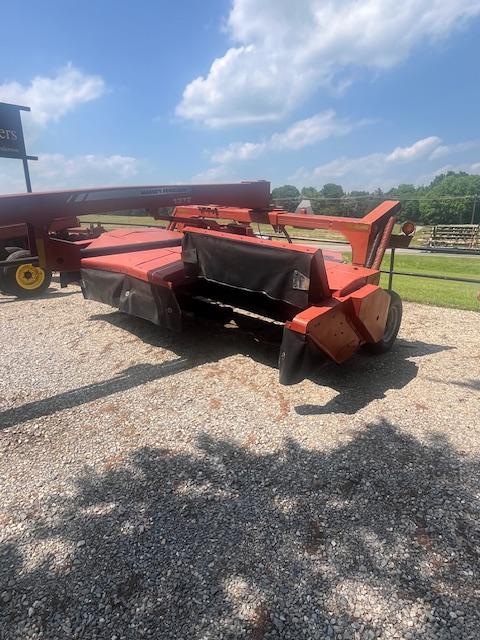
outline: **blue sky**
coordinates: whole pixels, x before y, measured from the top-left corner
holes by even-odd
[[[349,189],[387,188],[401,182],[426,183],[442,170],[459,169],[480,173],[479,101],[480,0],[410,0],[400,5],[392,0],[296,0],[259,0],[121,1],[27,0],[2,6],[2,37],[0,65],[0,101],[29,104],[33,113],[23,115],[29,153],[41,156],[31,167],[34,189],[125,183],[221,182],[244,179],[270,179],[274,185],[289,183],[319,186],[334,180]],[[0,158],[0,191],[9,192],[24,189],[20,162]]]

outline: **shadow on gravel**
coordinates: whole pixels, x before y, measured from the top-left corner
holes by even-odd
[[[154,380],[180,372],[191,367],[191,363],[185,359],[179,358],[169,362],[157,365],[141,364],[129,367],[113,378],[81,387],[32,402],[0,412],[0,430],[19,424],[28,420],[32,420],[106,397],[112,394],[128,390]]]
[[[193,321],[182,334],[165,333],[150,322],[117,312],[92,316],[91,321],[105,321],[134,335],[148,344],[172,351],[179,357],[172,361],[156,365],[140,364],[129,367],[111,379],[94,383],[0,412],[0,430],[30,420],[46,416],[157,380],[208,363],[215,362],[232,355],[240,353],[262,364],[276,369],[282,329],[279,325],[248,318],[248,324],[239,328],[232,324],[223,327],[219,322],[213,326],[205,321]],[[418,365],[408,359],[431,354],[452,348],[418,341],[412,342],[399,339],[391,352],[382,356],[373,357],[359,353],[341,367],[332,363],[320,364],[318,373],[311,378],[314,383],[336,389],[339,395],[323,406],[311,405],[300,405],[294,408],[301,415],[336,413],[352,414],[376,399],[383,398],[388,389],[401,389],[417,375]]]
[[[32,298],[28,298],[28,303],[34,303],[37,301],[51,300],[59,298],[62,298],[81,293],[80,289],[75,291],[60,291],[54,288],[50,288],[44,295],[36,296]],[[25,299],[14,297],[6,294],[4,295],[0,295],[0,304],[19,303],[25,302]]]
[[[275,453],[259,454],[252,448],[203,436],[193,452],[146,448],[104,461],[104,468],[86,469],[72,492],[50,497],[39,509],[11,515],[27,530],[22,539],[13,537],[0,548],[1,638],[43,638],[160,639],[313,638],[373,639],[378,637],[415,639],[476,638],[480,636],[478,585],[480,531],[478,487],[479,462],[456,452],[444,438],[434,436],[425,444],[384,421],[366,428],[347,444],[326,452],[303,449],[293,439]],[[37,549],[36,565],[29,558],[30,547]]]
[[[418,374],[418,364],[410,359],[437,353],[454,348],[450,346],[431,344],[420,341],[410,342],[402,339],[398,339],[391,351],[382,356],[375,356],[358,354],[342,366],[329,365],[324,368],[317,381],[321,384],[334,389],[338,391],[338,395],[324,405],[297,405],[294,410],[301,415],[316,415],[332,413],[354,414],[374,400],[383,398],[390,389],[402,389]]]
[[[331,413],[353,414],[373,401],[384,397],[389,389],[402,389],[418,374],[418,365],[409,359],[437,353],[455,348],[450,346],[398,339],[390,352],[382,356],[372,356],[361,351],[342,366],[329,362],[319,364],[319,372],[309,378],[315,383],[335,389],[340,394],[323,406],[311,405],[298,405],[294,410],[301,415],[311,415]],[[182,334],[164,335],[151,323],[119,313],[92,315],[91,320],[102,320],[128,331],[154,347],[166,347],[183,358],[194,353],[196,362],[192,366],[215,361],[239,353],[262,364],[276,369],[283,327],[250,317],[247,321],[244,316],[233,314],[233,321],[242,323],[239,328],[224,326],[217,323],[212,337],[212,325],[202,320],[195,319]]]
[[[436,378],[428,378],[428,380],[432,382],[445,384],[449,384],[463,388],[470,389],[474,391],[480,391],[480,379],[470,379],[465,381],[445,380],[440,379]]]

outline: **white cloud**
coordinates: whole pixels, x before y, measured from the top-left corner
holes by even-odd
[[[329,182],[341,182],[344,187],[348,189],[360,188],[372,190],[380,186],[385,189],[403,182],[408,182],[416,184],[424,184],[431,181],[434,176],[449,170],[462,170],[477,173],[480,163],[466,163],[459,165],[444,165],[440,167],[432,167],[432,163],[438,158],[463,150],[470,149],[480,146],[478,142],[472,141],[448,145],[444,145],[439,137],[431,136],[420,140],[409,146],[396,148],[389,152],[377,152],[357,157],[341,157],[323,164],[310,171],[303,168],[298,170],[290,179],[299,185],[310,184],[314,186],[320,186]]]
[[[297,122],[290,126],[285,132],[274,134],[270,141],[270,147],[275,150],[288,149],[299,149],[326,139],[332,136],[337,136],[346,135],[351,132],[353,128],[362,123],[353,124],[349,122],[338,120],[334,111],[330,110]]]
[[[212,167],[193,176],[191,180],[192,183],[205,184],[227,182],[238,182],[239,178],[233,174],[231,170],[228,166],[220,165],[221,166]]]
[[[224,148],[215,151],[212,155],[212,161],[221,164],[228,164],[237,161],[249,160],[261,154],[267,147],[267,143],[263,142],[259,143],[245,142],[234,142]]]
[[[15,81],[0,84],[0,101],[23,105],[32,107],[29,119],[38,127],[44,127],[51,121],[56,121],[79,105],[97,98],[105,92],[105,82],[99,75],[89,75],[84,73],[70,64],[68,64],[53,77],[35,76],[27,86]]]
[[[423,46],[446,36],[480,13],[480,0],[406,0],[401,3],[395,0],[338,0],[334,2],[322,0],[234,0],[227,22],[227,30],[234,44],[223,56],[214,60],[207,75],[198,77],[187,85],[177,109],[177,115],[215,127],[225,125],[276,120],[290,112],[320,87],[341,88],[348,85],[359,68],[386,69],[404,61],[415,47]]]
[[[330,110],[315,115],[309,118],[295,122],[283,132],[273,134],[270,138],[261,142],[234,142],[224,148],[214,151],[211,157],[212,161],[221,165],[250,160],[259,156],[264,152],[271,151],[297,150],[319,142],[333,136],[347,135],[353,128],[364,125],[366,121],[354,123],[338,119],[334,111]]]
[[[480,147],[480,140],[472,140],[464,142],[448,145],[441,145],[436,148],[432,153],[430,157],[433,159],[445,157],[453,154],[460,153],[474,149]]]
[[[37,191],[79,187],[113,185],[129,183],[139,173],[140,163],[136,158],[127,156],[117,155],[104,156],[100,155],[82,155],[71,157],[66,157],[61,154],[42,154],[38,161],[29,163],[33,189]],[[5,193],[21,192],[25,190],[25,186],[21,164],[11,162],[2,167],[3,171],[0,175],[0,192]]]
[[[408,147],[398,147],[388,154],[385,160],[392,163],[399,162],[411,162],[428,156],[435,152],[440,147],[441,139],[435,136],[431,136],[420,140]]]

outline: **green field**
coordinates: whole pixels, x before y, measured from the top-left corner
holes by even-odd
[[[399,293],[403,300],[438,306],[480,311],[480,302],[478,298],[480,294],[480,284],[472,284],[398,275],[394,275],[392,288]],[[396,253],[394,271],[474,279],[480,280],[480,257],[455,257],[421,254],[400,254]],[[384,258],[382,265],[382,270],[389,270],[390,258],[389,252]],[[381,280],[382,286],[388,287],[388,274],[383,274]],[[343,253],[346,260],[350,260],[350,253]]]
[[[404,300],[435,305],[439,307],[451,307],[457,309],[468,309],[472,311],[480,311],[480,302],[478,298],[480,294],[480,284],[469,284],[465,282],[452,282],[427,278],[419,278],[411,276],[394,275],[392,287]],[[480,280],[480,257],[465,258],[424,254],[397,254],[395,256],[395,264],[394,271],[400,272],[421,273],[438,276],[448,276],[452,278],[469,278],[473,280]],[[386,270],[390,269],[390,252],[385,255],[382,264],[382,269]],[[386,288],[388,284],[388,274],[382,274],[381,285]],[[346,260],[350,261],[351,256],[349,252],[342,254]]]
[[[92,215],[84,215],[79,217],[82,224],[93,222],[99,222],[103,225],[113,225],[117,227],[123,224],[132,225],[132,224],[156,226],[162,226],[167,223],[163,221],[156,221],[150,216],[134,216],[128,215],[106,214],[96,214]]]
[[[102,225],[119,227],[123,224],[130,225],[135,224],[153,226],[164,226],[168,223],[164,221],[157,221],[148,216],[133,216],[112,214],[112,215],[105,214],[103,215],[93,215],[81,216],[81,223],[96,222],[101,222]],[[287,230],[291,235],[296,236],[315,239],[344,240],[344,238],[341,234],[327,230],[312,230],[296,229],[286,226]],[[254,230],[262,234],[270,234],[273,232],[271,226],[267,224],[253,224]]]
[[[480,292],[480,285],[402,276],[394,276],[393,287],[401,296],[404,300],[440,306],[480,311],[480,302],[477,297]],[[419,273],[476,279],[480,279],[480,257],[451,257],[423,254],[397,254],[395,260],[395,271],[403,271]],[[83,216],[81,222],[100,221],[105,225],[121,226],[122,224],[157,225],[164,225],[165,222],[153,220],[150,216],[139,217],[111,215],[95,216]],[[291,234],[306,237],[315,237],[333,239],[342,238],[337,234],[319,231],[297,230],[291,229]],[[271,233],[271,228],[266,225],[260,225],[260,232],[265,233]],[[389,269],[389,257],[387,254],[382,265],[383,269]],[[382,275],[382,285],[387,286],[388,276]],[[345,258],[349,259],[349,254],[345,252]]]
[[[149,216],[139,216],[107,214],[101,215],[87,215],[80,218],[82,223],[99,222],[103,225],[108,226],[118,226],[135,224],[153,226],[164,226],[168,223],[164,221],[157,221]],[[327,230],[321,230],[295,229],[292,227],[287,227],[288,233],[293,236],[324,240],[337,240],[341,241],[345,239],[340,233]],[[430,227],[422,227],[422,229],[416,233],[412,241],[411,245],[415,247],[420,247],[430,233]],[[256,224],[253,228],[261,233],[270,234],[272,230],[271,226],[266,224]],[[400,233],[400,225],[395,225],[394,233]]]
[[[480,311],[480,302],[477,296],[480,294],[480,284],[470,284],[458,282],[451,282],[424,278],[395,275],[393,281],[393,289],[397,291],[403,299],[427,304]],[[408,255],[398,253],[395,257],[395,271],[400,272],[404,271],[408,272],[475,279],[480,281],[480,257],[451,257],[416,254]],[[384,258],[382,269],[388,270],[390,259],[389,255]],[[382,285],[387,287],[388,275],[382,275]]]

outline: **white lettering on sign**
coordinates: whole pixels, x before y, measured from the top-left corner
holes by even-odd
[[[17,134],[15,130],[4,129],[0,129],[0,139],[12,140],[16,141],[17,139]]]

